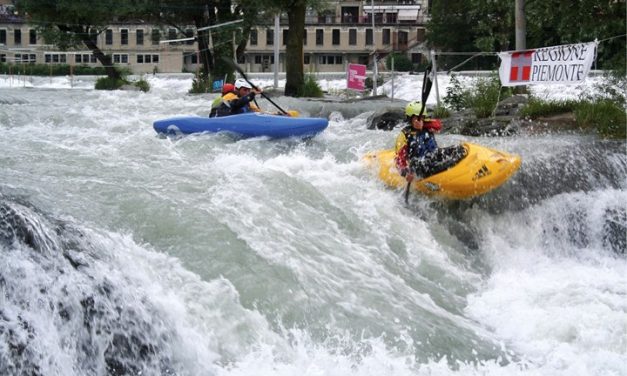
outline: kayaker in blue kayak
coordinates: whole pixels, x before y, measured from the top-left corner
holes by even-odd
[[[245,113],[250,112],[260,112],[260,110],[253,102],[256,94],[261,94],[263,90],[260,88],[253,88],[245,79],[237,79],[234,84],[235,90],[227,94],[222,97],[222,102],[218,107],[216,111],[216,116],[225,116]]]
[[[216,97],[212,103],[209,117],[216,117],[218,108],[222,103],[224,96],[231,92],[235,90],[234,84],[229,83],[225,83],[222,88],[221,92],[221,96]]]
[[[395,147],[396,154],[395,161],[396,166],[401,175],[409,182],[413,180],[415,176],[423,177],[427,176],[430,170],[431,161],[432,157],[438,149],[434,134],[441,129],[441,122],[437,119],[428,119],[424,114],[423,104],[418,101],[413,101],[406,106],[405,112],[407,121],[411,124],[402,129],[396,140]]]

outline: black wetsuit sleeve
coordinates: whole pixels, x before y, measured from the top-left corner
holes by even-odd
[[[251,93],[241,98],[239,98],[230,102],[230,107],[232,112],[236,112],[250,103],[255,98],[255,94],[256,93],[252,92]]]

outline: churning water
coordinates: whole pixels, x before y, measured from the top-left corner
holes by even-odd
[[[522,169],[503,187],[471,202],[446,203],[413,196],[406,207],[401,192],[385,188],[359,161],[366,152],[392,146],[396,132],[366,130],[366,118],[379,102],[355,104],[348,110],[325,108],[326,104],[278,97],[278,103],[313,116],[330,113],[328,130],[311,140],[234,139],[228,136],[204,134],[175,139],[159,138],[152,129],[153,120],[181,114],[207,114],[211,96],[188,96],[189,79],[157,78],[150,93],[97,92],[78,81],[66,88],[25,87],[0,90],[0,374],[57,375],[612,375],[627,375],[627,274],[626,245],[627,161],[625,143],[578,135],[521,135],[505,138],[478,138],[472,142],[523,155]],[[442,147],[467,139],[458,135],[440,135]]]

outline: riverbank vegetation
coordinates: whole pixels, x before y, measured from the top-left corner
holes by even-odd
[[[518,111],[517,117],[534,121],[544,121],[548,118],[565,115],[574,120],[574,125],[581,130],[594,132],[605,138],[625,139],[627,127],[626,99],[627,81],[616,74],[608,74],[591,91],[584,94],[579,99],[563,100],[545,100],[528,94],[527,103]],[[470,110],[477,119],[493,118],[498,103],[511,96],[513,92],[511,88],[502,87],[496,75],[486,78],[478,78],[471,87],[463,86],[454,74],[443,100],[447,108],[455,112]]]

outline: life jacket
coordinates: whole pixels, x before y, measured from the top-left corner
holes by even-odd
[[[410,169],[417,173],[415,166],[419,160],[422,163],[431,154],[437,150],[437,143],[432,132],[426,129],[418,130],[409,125],[400,130],[402,131],[397,138],[395,147],[396,153],[395,161],[397,168],[404,176]]]
[[[236,114],[240,114],[250,112],[260,112],[259,108],[250,102],[254,100],[255,94],[253,92],[241,98],[237,96],[237,94],[230,92],[223,96],[221,103],[217,108],[215,116],[226,116]]]
[[[234,92],[230,92],[219,98],[220,99],[217,106],[215,104],[215,99],[211,110],[210,117],[216,117],[227,116],[232,114],[231,101],[239,99],[239,98]]]

